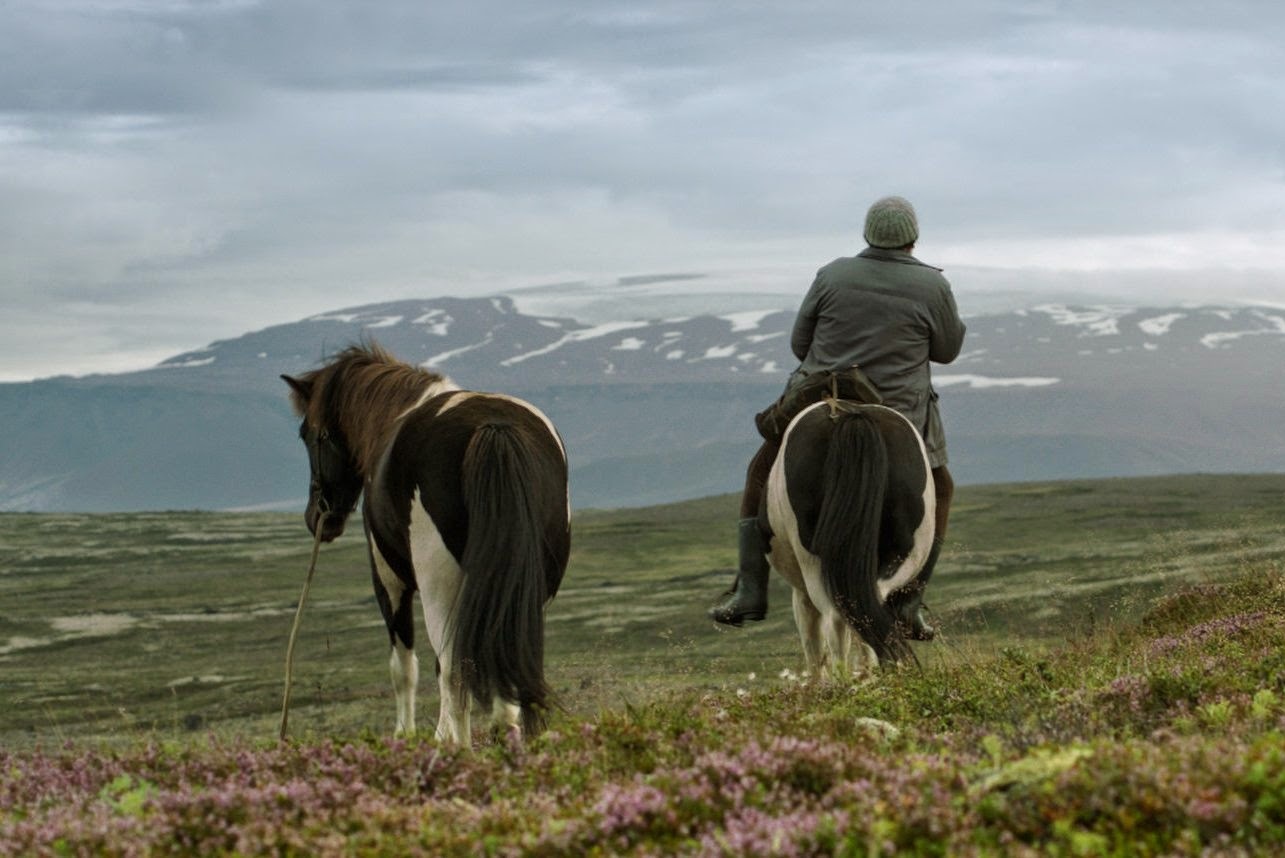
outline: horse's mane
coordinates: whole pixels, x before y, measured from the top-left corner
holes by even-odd
[[[365,342],[342,349],[327,365],[300,376],[299,380],[311,389],[306,401],[297,390],[291,392],[291,400],[296,412],[314,426],[327,426],[341,429],[351,452],[359,462],[371,464],[382,448],[386,434],[398,416],[418,401],[428,385],[445,380],[440,374],[399,361],[377,343]]]

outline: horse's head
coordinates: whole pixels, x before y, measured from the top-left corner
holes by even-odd
[[[320,539],[331,542],[343,533],[346,521],[356,505],[363,487],[363,481],[350,450],[340,430],[313,406],[314,382],[306,378],[302,380],[282,375],[293,391],[292,402],[302,418],[299,434],[308,452],[310,468],[310,483],[308,503],[305,512],[305,522],[310,532],[317,536],[317,526],[322,528]]]

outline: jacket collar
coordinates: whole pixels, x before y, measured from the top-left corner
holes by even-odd
[[[909,265],[913,265],[930,268],[941,272],[942,269],[927,264],[919,260],[908,252],[897,249],[889,249],[867,246],[858,256],[863,258]]]

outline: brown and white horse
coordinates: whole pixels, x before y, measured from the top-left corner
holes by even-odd
[[[793,587],[793,608],[809,671],[816,676],[861,675],[882,662],[895,662],[912,655],[889,605],[889,596],[915,582],[931,551],[936,503],[932,478],[922,439],[909,420],[890,408],[827,399],[808,407],[791,421],[767,481],[765,501],[760,512],[760,527],[772,534],[769,562]]]
[[[436,654],[441,703],[437,739],[467,746],[471,741],[470,702],[489,707],[512,728],[529,735],[541,729],[552,697],[544,676],[544,608],[561,585],[570,547],[567,460],[562,441],[548,418],[533,405],[510,396],[461,390],[444,376],[397,361],[376,345],[349,347],[324,366],[295,378],[285,375],[310,459],[311,479],[305,523],[326,542],[338,537],[361,495],[375,593],[388,630],[391,647],[390,671],[397,704],[396,733],[414,733],[418,660],[414,650],[413,596],[420,593],[429,642]]]

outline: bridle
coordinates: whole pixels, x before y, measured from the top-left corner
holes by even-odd
[[[311,446],[312,471],[310,483],[310,494],[315,500],[316,508],[319,514],[319,521],[337,511],[335,504],[327,495],[321,479],[323,466],[323,447],[329,458],[335,461],[351,461],[351,453],[335,439],[327,428],[321,428]]]

